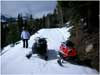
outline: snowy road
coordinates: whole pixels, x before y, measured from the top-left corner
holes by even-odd
[[[86,67],[75,65],[68,63],[64,66],[66,67],[60,67],[57,63],[57,51],[59,48],[60,43],[64,41],[70,36],[70,32],[69,34],[68,29],[64,28],[54,28],[52,29],[42,29],[37,32],[39,33],[34,33],[36,34],[32,35],[29,41],[29,47],[28,49],[22,48],[22,44],[21,40],[20,43],[13,47],[8,47],[10,48],[6,47],[5,46],[4,51],[7,51],[0,57],[1,59],[1,73],[4,74],[31,74],[29,75],[34,74],[97,74],[98,72],[96,70],[88,68],[89,67]],[[32,44],[34,43],[34,39],[39,36],[41,37],[45,37],[47,38],[48,46],[48,50],[49,60],[47,61],[45,61],[39,58],[35,55],[34,55],[29,59],[28,59],[24,56],[30,51],[31,51]]]

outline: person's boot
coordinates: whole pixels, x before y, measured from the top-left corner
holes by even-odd
[[[64,66],[62,64],[61,58],[57,60],[57,61],[60,66]]]
[[[26,56],[29,60],[32,55],[32,53],[30,53],[26,55]]]
[[[48,56],[45,56],[45,60],[47,61],[48,60]]]

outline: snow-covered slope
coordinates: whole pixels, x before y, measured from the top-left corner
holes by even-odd
[[[66,66],[62,67],[57,64],[57,51],[59,50],[59,46],[61,43],[62,42],[66,40],[70,35],[69,31],[67,30],[71,28],[54,28],[52,29],[42,29],[38,31],[38,32],[31,36],[30,40],[29,41],[29,48],[25,49],[27,48],[22,48],[22,41],[19,41],[19,44],[18,44],[13,47],[8,46],[4,48],[3,52],[4,52],[0,58],[1,60],[1,73],[4,74],[31,74],[29,75],[34,74],[96,74],[99,72],[95,71],[97,70],[91,69],[87,67],[76,65],[75,65],[68,63],[64,65]],[[34,43],[34,39],[39,36],[47,38],[48,46],[48,50],[49,60],[47,61],[41,59],[36,55],[35,54],[29,59],[28,59],[24,56],[31,51],[32,44]]]

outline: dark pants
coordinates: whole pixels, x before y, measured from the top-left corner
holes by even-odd
[[[62,59],[66,61],[73,62],[77,62],[77,56],[72,56],[64,57],[62,53],[60,52],[59,51],[60,59]]]
[[[23,39],[23,48],[28,48],[28,39]]]

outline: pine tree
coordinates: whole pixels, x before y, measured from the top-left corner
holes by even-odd
[[[9,42],[11,44],[15,44],[15,41],[16,43],[19,39],[18,26],[17,27],[16,22],[14,22],[13,18],[10,18],[8,24],[9,28],[8,26],[9,30],[8,34],[6,40],[6,41],[9,45]]]
[[[33,16],[31,14],[28,19],[28,26],[27,26],[29,31],[30,31],[31,34],[33,34],[35,30],[34,21]]]
[[[18,29],[20,35],[21,33],[23,25],[24,27],[23,23],[23,19],[21,14],[18,14],[17,21]]]
[[[93,65],[92,63],[92,66],[96,68],[98,70],[98,46],[99,46],[98,43],[98,36],[95,36],[99,34],[99,16],[98,18],[99,12],[99,2],[97,1],[58,1],[58,6],[60,6],[62,10],[63,16],[63,22],[67,21],[67,20],[72,22],[70,23],[74,26],[73,27],[70,31],[71,33],[70,40],[71,40],[75,43],[75,47],[77,48],[79,56],[82,58],[80,59],[84,59],[88,58],[92,60],[92,62],[90,62],[95,64]],[[93,46],[96,46],[96,48],[91,49],[95,52],[90,51],[92,52],[88,53],[88,55],[86,55],[87,53],[85,51],[85,50],[87,46],[87,44],[91,44],[92,42]],[[83,20],[83,21],[81,20],[82,18]],[[59,14],[58,16],[60,16]],[[92,55],[92,59],[91,57]]]

